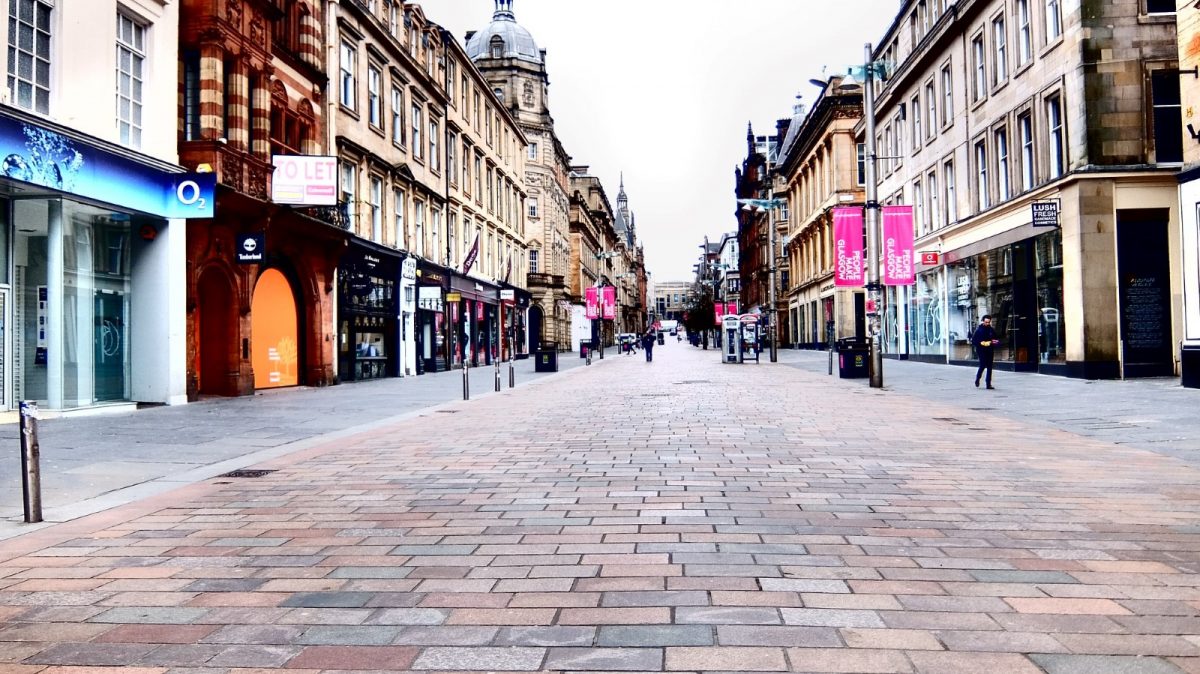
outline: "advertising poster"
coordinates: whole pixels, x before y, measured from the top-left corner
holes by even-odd
[[[614,320],[616,317],[616,288],[612,286],[606,286],[602,288],[602,304],[603,318],[606,320]]]
[[[861,208],[851,207],[833,209],[835,257],[835,286],[842,286],[861,287],[865,281],[864,257],[863,214]]]
[[[585,317],[589,320],[593,320],[599,317],[599,312],[598,289],[595,287],[589,287],[585,289]]]
[[[882,208],[883,238],[883,266],[882,281],[884,285],[894,286],[901,285],[915,285],[913,214],[913,206],[887,206]]]

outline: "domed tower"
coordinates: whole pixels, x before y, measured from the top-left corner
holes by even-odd
[[[545,66],[546,52],[538,47],[530,32],[517,23],[513,10],[513,0],[496,0],[492,22],[483,30],[467,33],[465,51],[503,105],[516,120],[528,142],[525,166],[527,251],[530,257],[527,287],[533,296],[529,322],[531,344],[535,339],[562,345],[570,342],[570,304],[581,300],[571,296],[566,282],[570,257],[570,237],[568,179],[570,159],[556,134],[548,103],[549,80]]]

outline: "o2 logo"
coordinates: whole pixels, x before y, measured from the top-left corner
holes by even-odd
[[[176,195],[179,202],[184,206],[193,206],[200,210],[206,209],[207,203],[207,199],[202,196],[202,191],[200,185],[194,180],[184,180],[178,184],[176,191]]]

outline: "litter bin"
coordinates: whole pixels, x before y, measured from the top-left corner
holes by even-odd
[[[657,333],[657,344],[660,345],[664,345],[665,341],[664,336],[662,332]]]
[[[558,372],[558,354],[556,346],[544,345],[535,351],[535,372]]]
[[[839,378],[869,378],[869,361],[870,355],[869,348],[865,340],[856,337],[839,339],[835,344],[839,355]]]
[[[590,343],[586,342],[581,342],[580,347],[579,358],[583,359],[587,358],[588,351],[590,347]]]

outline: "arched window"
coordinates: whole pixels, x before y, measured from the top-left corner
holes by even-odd
[[[497,35],[492,37],[490,44],[491,50],[491,58],[502,58],[504,53],[504,39]]]

